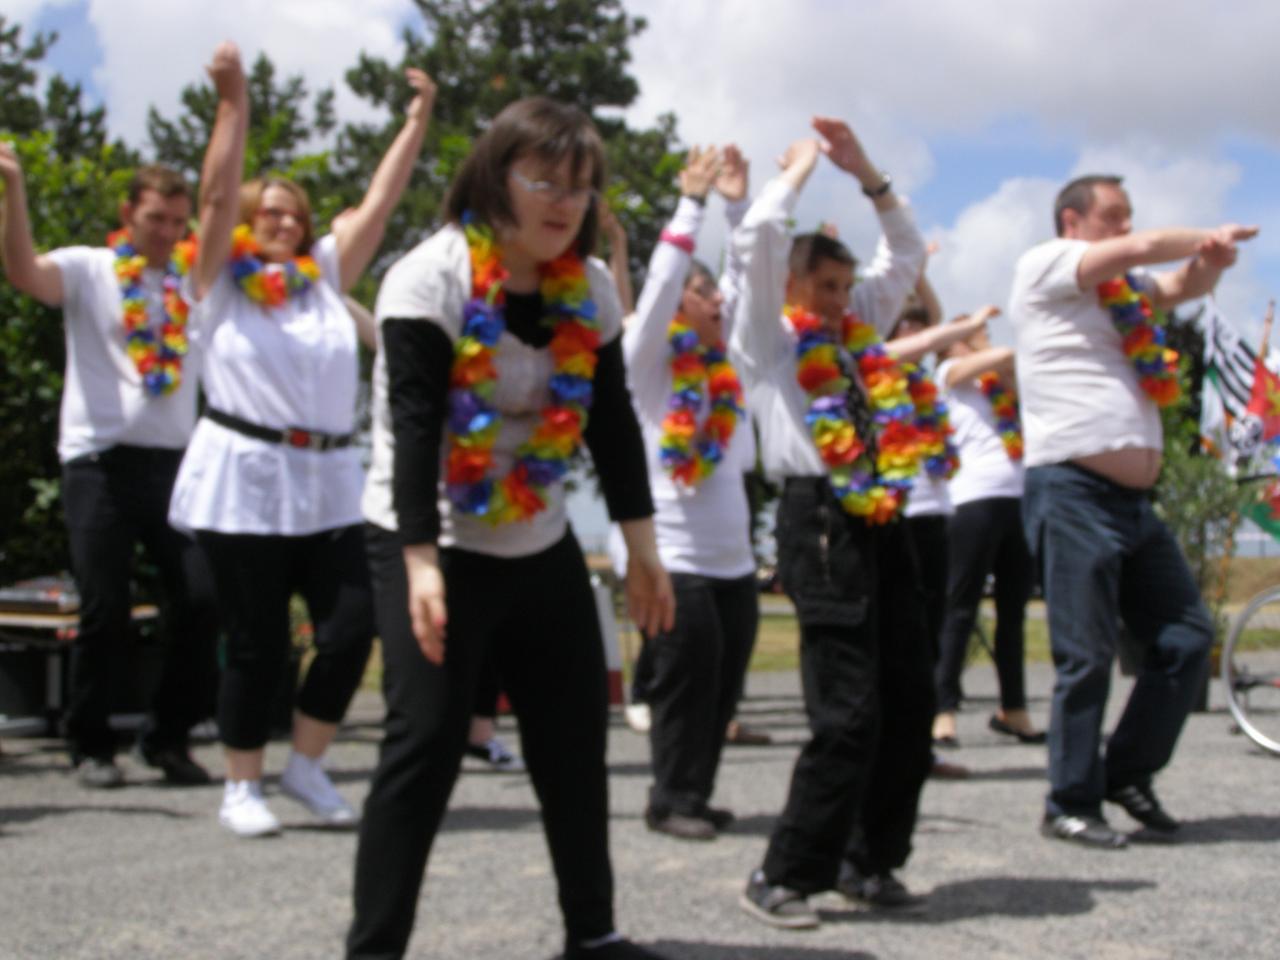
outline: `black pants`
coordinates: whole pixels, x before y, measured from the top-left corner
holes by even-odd
[[[940,638],[946,609],[946,594],[948,582],[949,542],[948,534],[949,517],[940,513],[910,517],[905,519],[914,546],[919,568],[919,587],[923,596],[925,622],[935,664],[938,658]]]
[[[713,791],[728,722],[732,719],[758,626],[758,600],[754,574],[732,580],[677,573],[671,576],[676,602],[674,629],[646,638],[645,647],[652,671],[645,692],[652,711],[650,740],[654,779],[648,804],[657,817],[673,812],[693,816],[705,810]]]
[[[492,651],[519,723],[523,753],[540,805],[568,936],[572,941],[601,937],[613,931],[613,885],[608,848],[608,806],[605,756],[607,709],[606,671],[598,618],[582,554],[572,533],[539,554],[507,559],[447,548],[440,551],[448,608],[445,660],[439,667],[425,659],[411,631],[404,564],[396,535],[368,526],[368,546],[384,660],[386,727],[377,767],[363,811],[355,868],[354,919],[348,938],[348,957],[397,958],[403,955],[410,936],[427,859],[457,777],[472,711],[478,672],[488,651]]]
[[[74,761],[82,757],[111,758],[116,748],[108,723],[110,704],[131,627],[130,586],[136,547],[140,542],[158,571],[165,652],[161,678],[152,704],[153,714],[143,738],[148,749],[186,748],[189,728],[208,715],[216,669],[215,651],[217,620],[211,577],[195,542],[168,526],[169,499],[183,451],[119,446],[66,463],[62,472],[62,489],[73,571],[80,597],[80,625],[72,656],[71,680],[64,729]]]
[[[909,855],[921,791],[930,766],[930,731],[934,705],[930,654],[914,546],[904,523],[875,529],[842,511],[825,478],[792,478],[787,481],[778,510],[777,535],[780,579],[795,604],[801,631],[801,677],[811,735],[795,764],[787,802],[770,842],[763,866],[767,881],[811,894],[834,886],[842,860],[854,862],[863,872],[878,873],[901,866]]]
[[[214,571],[226,629],[225,662],[218,705],[218,721],[222,742],[232,749],[253,750],[263,747],[269,738],[272,706],[289,653],[291,638],[289,602],[295,591],[303,596],[314,628],[315,655],[297,695],[296,708],[305,715],[327,723],[340,723],[362,678],[374,635],[372,600],[361,526],[351,526],[302,536],[225,534],[201,530],[197,535]]]
[[[1024,626],[1025,608],[1034,583],[1034,567],[1023,536],[1020,498],[1002,497],[971,501],[958,506],[949,526],[950,554],[946,612],[941,637],[941,650],[935,675],[939,710],[951,712],[957,710],[963,697],[960,680],[987,576],[994,572],[996,619],[994,650],[1002,710],[1018,710],[1026,707],[1024,671]]]

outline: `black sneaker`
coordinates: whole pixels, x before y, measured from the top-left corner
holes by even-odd
[[[1062,814],[1058,815],[1046,814],[1040,828],[1043,836],[1097,849],[1124,849],[1127,845],[1127,838],[1122,834],[1112,829],[1103,818]]]
[[[1179,830],[1181,824],[1164,810],[1150,785],[1135,785],[1110,789],[1106,796],[1107,800],[1120,806],[1135,820],[1151,830],[1163,835],[1172,835]]]
[[[709,841],[716,839],[716,829],[710,821],[701,817],[678,813],[674,811],[659,815],[651,808],[645,811],[645,822],[649,830],[667,835],[678,839],[696,841]]]
[[[77,782],[83,787],[91,789],[110,789],[122,787],[124,783],[124,777],[122,772],[111,758],[83,757],[76,762],[74,772]]]
[[[837,891],[850,901],[875,908],[907,911],[923,909],[927,904],[927,898],[910,892],[889,870],[878,874],[864,875],[846,864],[836,885]]]
[[[727,830],[736,820],[735,814],[728,809],[709,806],[704,806],[698,815],[709,822],[718,833]]]
[[[771,926],[787,929],[811,929],[820,926],[819,917],[801,892],[782,886],[769,885],[761,869],[752,873],[744,892],[739,896],[739,905],[746,913]]]
[[[175,747],[148,748],[140,742],[135,749],[135,756],[149,767],[161,770],[167,783],[179,786],[194,786],[207,785],[213,781],[207,770],[193,759],[187,750]]]
[[[563,960],[666,960],[662,956],[639,946],[624,938],[619,937],[590,947],[577,943],[568,943],[564,952]]]

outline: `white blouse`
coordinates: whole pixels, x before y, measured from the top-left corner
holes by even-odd
[[[353,432],[358,374],[356,328],[341,298],[336,240],[328,235],[311,248],[322,275],[311,288],[276,308],[263,307],[245,296],[225,269],[196,310],[208,343],[202,381],[209,406],[249,422],[274,429],[299,428],[333,434]],[[356,447],[319,451],[301,449],[248,437],[204,418],[199,421],[181,467],[170,507],[170,522],[180,529],[209,530],[225,533],[305,535],[361,522],[359,501],[364,475]]]
[[[1004,497],[1021,498],[1024,486],[1024,469],[1021,461],[1010,460],[996,427],[996,419],[989,400],[982,392],[975,379],[948,388],[943,385],[954,361],[948,360],[938,367],[938,381],[948,405],[956,445],[960,458],[960,467],[951,482],[952,501],[958,505],[982,499]]]

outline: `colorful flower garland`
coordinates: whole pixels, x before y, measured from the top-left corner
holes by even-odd
[[[907,376],[908,388],[915,410],[915,422],[924,470],[933,479],[949,480],[957,471],[960,463],[958,451],[951,438],[954,431],[950,423],[948,406],[940,397],[938,389],[932,379],[914,363],[903,362],[902,367]]]
[[[722,459],[742,414],[742,389],[736,372],[726,358],[723,342],[708,346],[701,343],[698,335],[678,313],[668,327],[668,340],[671,350],[672,391],[668,403],[669,412],[663,420],[659,458],[673,480],[689,487],[695,487],[713,472]],[[704,386],[710,401],[710,409],[700,430],[697,421],[703,404]]]
[[[992,371],[978,376],[979,389],[988,400],[996,420],[995,427],[1010,460],[1019,461],[1023,458],[1023,443],[1016,392],[1002,383],[1000,376]]]
[[[297,256],[283,263],[265,263],[260,256],[261,250],[249,224],[240,224],[234,230],[229,263],[233,278],[243,293],[256,303],[271,308],[282,306],[290,297],[303,294],[320,278],[321,272],[317,262],[308,254]]]
[[[555,364],[549,385],[551,397],[530,437],[516,450],[513,468],[498,480],[490,476],[501,416],[493,405],[497,378],[495,352],[505,327],[503,284],[508,276],[491,229],[468,216],[463,219],[472,270],[472,296],[464,308],[463,329],[454,349],[449,395],[446,493],[453,507],[464,514],[482,516],[494,525],[529,519],[547,506],[548,488],[566,474],[569,459],[578,448],[587,421],[599,343],[599,326],[583,260],[571,251],[540,268],[544,321],[554,325],[549,349]]]
[[[797,380],[810,398],[806,421],[814,443],[827,468],[835,495],[847,512],[876,525],[894,519],[904,504],[914,475],[918,472],[922,452],[915,423],[915,411],[905,370],[885,349],[874,328],[848,313],[842,323],[843,345],[858,365],[877,430],[875,463],[871,462],[864,441],[859,438],[845,398],[849,389],[858,389],[840,371],[837,342],[815,314],[790,305],[784,311],[797,335]]]
[[[141,376],[145,391],[152,396],[162,396],[174,392],[181,383],[183,360],[189,349],[187,330],[188,305],[181,292],[182,279],[189,271],[196,257],[196,241],[192,238],[176,243],[166,266],[162,282],[165,319],[158,334],[149,324],[145,291],[142,284],[143,271],[147,264],[146,258],[138,253],[126,228],[110,233],[106,242],[115,255],[114,270],[121,290],[127,353]]]
[[[1139,377],[1141,387],[1159,407],[1167,406],[1179,400],[1181,390],[1178,375],[1178,353],[1166,345],[1166,316],[1154,307],[1148,295],[1135,283],[1132,274],[1099,283],[1098,290],[1101,305],[1110,311],[1113,322],[1123,338],[1123,349]]]

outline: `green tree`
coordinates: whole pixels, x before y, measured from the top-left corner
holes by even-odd
[[[137,156],[122,144],[108,142],[103,109],[86,107],[80,87],[54,74],[40,93],[35,68],[57,37],[40,33],[24,44],[19,25],[10,25],[0,16],[0,135],[14,142],[23,164],[34,237],[42,249],[85,243],[99,243],[118,222],[118,206]],[[57,422],[65,358],[61,311],[46,307],[0,282],[0,369],[0,448],[6,452],[0,463],[0,581],[61,569],[68,561],[60,507],[60,472],[56,454]]]

